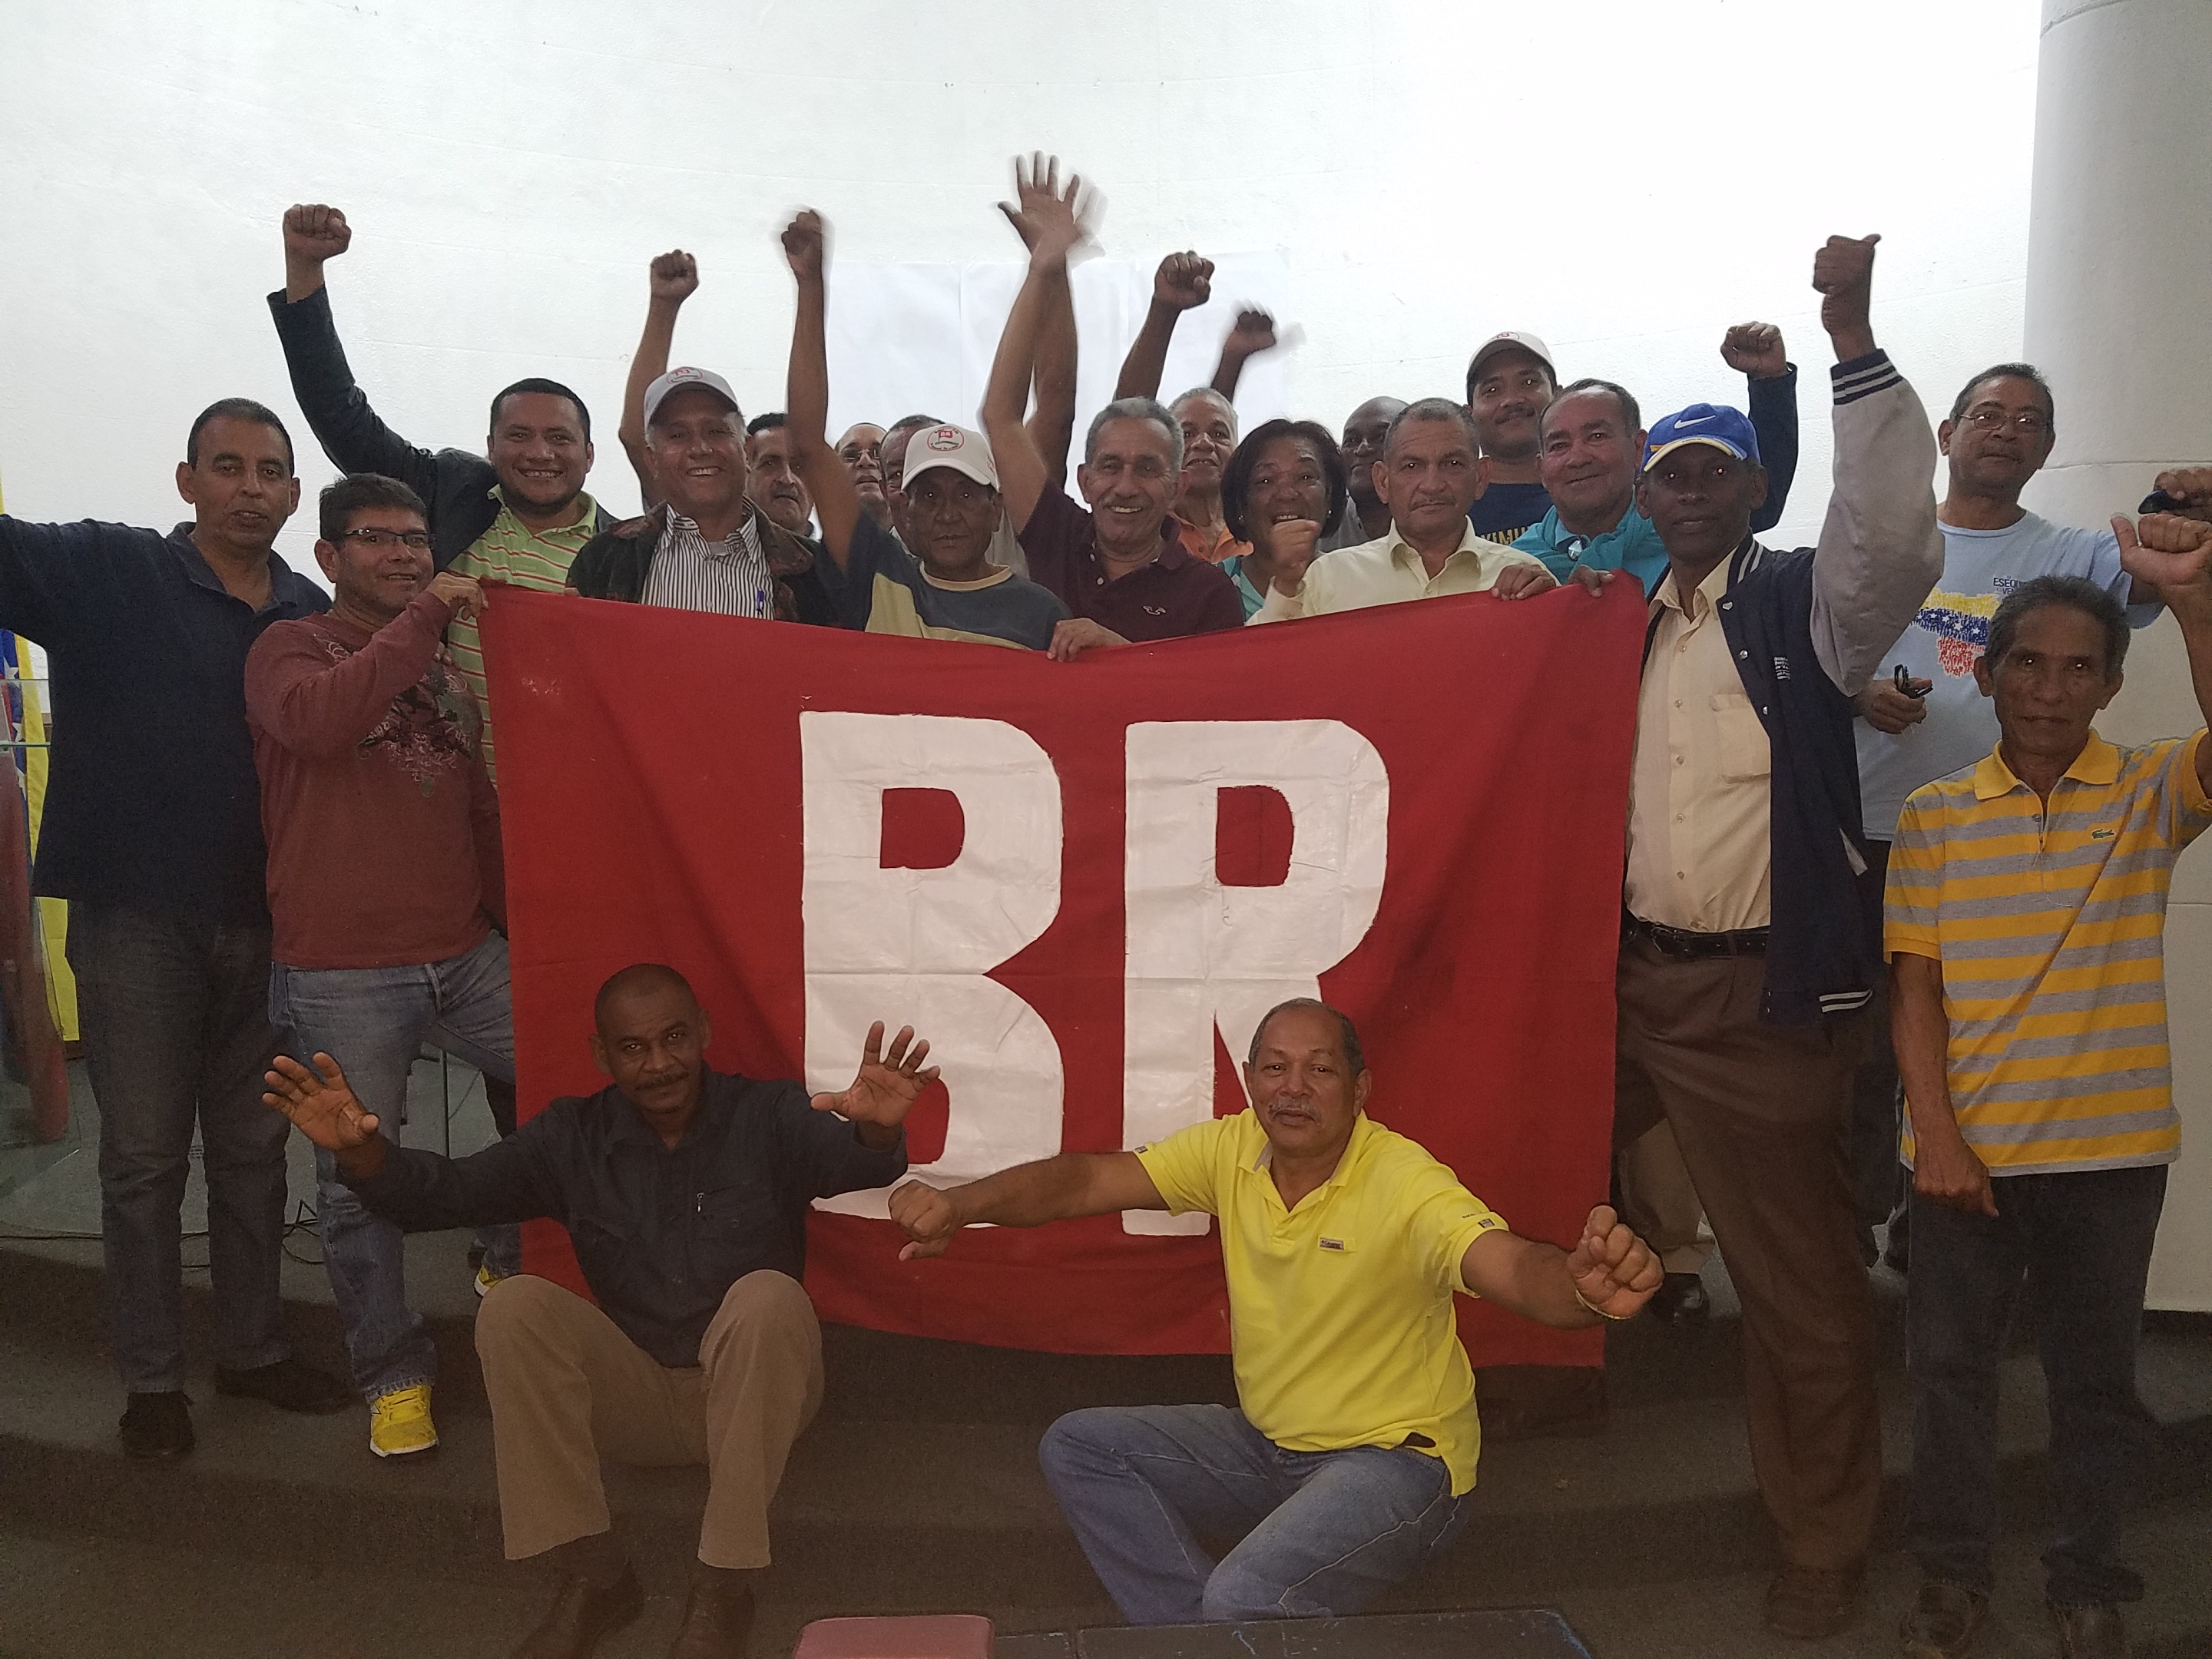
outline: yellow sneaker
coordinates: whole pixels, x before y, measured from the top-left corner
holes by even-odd
[[[371,1401],[370,1449],[380,1459],[432,1451],[440,1443],[430,1411],[431,1386],[424,1383],[389,1391]]]
[[[487,1266],[480,1265],[475,1273],[473,1284],[476,1296],[481,1299],[507,1276],[495,1273]]]

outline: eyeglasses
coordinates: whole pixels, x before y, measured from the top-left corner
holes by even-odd
[[[2051,430],[2051,423],[2045,415],[2036,410],[2024,410],[2010,414],[2000,408],[1984,406],[1967,411],[1964,418],[1966,422],[1983,431],[1992,432],[2012,427],[2029,436],[2039,435]]]
[[[342,539],[354,540],[368,549],[379,550],[402,544],[412,550],[427,550],[431,545],[430,537],[426,531],[396,532],[377,527],[362,527],[344,532]]]

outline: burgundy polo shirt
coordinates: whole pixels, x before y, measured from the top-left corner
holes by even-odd
[[[1059,597],[1075,617],[1088,617],[1132,642],[1152,641],[1242,627],[1243,607],[1232,580],[1218,567],[1193,557],[1181,544],[1177,521],[1171,514],[1163,521],[1161,552],[1155,562],[1112,579],[1097,556],[1093,516],[1057,488],[1048,488],[1018,535],[1033,580]]]

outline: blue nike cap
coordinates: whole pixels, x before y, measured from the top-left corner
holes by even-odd
[[[1756,434],[1747,415],[1732,407],[1699,403],[1656,421],[1650,430],[1643,469],[1647,470],[1666,454],[1690,444],[1711,444],[1740,459],[1759,463],[1759,458]]]

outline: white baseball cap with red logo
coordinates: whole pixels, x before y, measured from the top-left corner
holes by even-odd
[[[644,393],[643,412],[646,423],[649,428],[660,404],[673,392],[692,386],[704,387],[726,400],[733,412],[742,413],[737,398],[726,379],[711,371],[689,366],[672,368],[653,380]]]
[[[999,489],[999,479],[988,443],[981,433],[950,424],[921,428],[913,434],[907,448],[901,487],[905,493],[911,494],[915,478],[927,471],[942,466],[959,472],[989,489]]]

